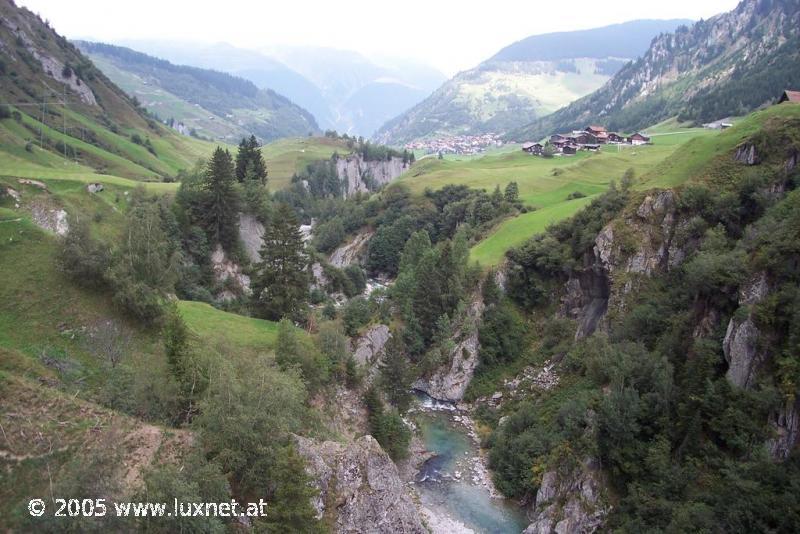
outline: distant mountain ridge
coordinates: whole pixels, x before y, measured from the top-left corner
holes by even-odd
[[[684,121],[704,123],[730,116],[742,115],[776,99],[782,89],[800,86],[800,0],[743,0],[734,10],[657,37],[643,57],[623,68],[602,88],[547,117],[537,119],[527,126],[512,131],[507,137],[518,140],[539,138],[553,131],[566,131],[590,123],[598,123],[615,130],[630,132],[675,116]]]
[[[123,40],[119,44],[177,63],[223,71],[250,80],[259,87],[273,89],[312,113],[322,129],[335,129],[343,133],[370,136],[378,126],[425,98],[447,78],[440,72],[419,62],[386,58],[374,60],[352,51],[317,47],[276,47],[259,50],[242,49],[226,43],[207,44],[165,41]],[[382,106],[374,106],[373,99],[377,93],[383,101]]]
[[[175,64],[125,47],[77,40],[78,47],[95,60],[108,76],[143,101],[144,105],[164,119],[174,119],[198,130],[198,134],[231,140],[253,133],[265,141],[284,137],[303,136],[320,129],[311,113],[271,89],[260,89],[251,81],[219,71]],[[184,107],[168,101],[156,89],[158,88],[187,103]],[[196,117],[192,106],[201,108],[215,115]],[[124,76],[120,70],[134,76]],[[109,68],[108,61],[117,69]]]
[[[479,134],[491,132],[503,132],[552,112],[600,87],[628,62],[646,51],[652,39],[661,33],[672,30],[691,21],[680,20],[638,20],[596,29],[535,35],[509,45],[473,69],[460,73],[440,87],[428,98],[410,110],[388,122],[379,129],[375,137],[380,142],[400,144],[419,138],[451,134]]]

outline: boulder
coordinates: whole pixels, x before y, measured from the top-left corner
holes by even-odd
[[[320,519],[325,517],[336,533],[377,533],[420,534],[427,533],[419,512],[401,480],[395,465],[372,436],[366,435],[349,444],[328,441],[322,442],[298,436],[294,436],[298,451],[307,461],[306,469],[319,493],[312,503]]]
[[[104,189],[104,185],[100,183],[89,183],[91,184],[87,184],[86,188],[89,193],[98,193],[103,191]]]

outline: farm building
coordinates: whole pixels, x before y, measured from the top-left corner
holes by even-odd
[[[635,145],[642,145],[650,143],[651,138],[640,133],[635,133],[627,138],[628,143]]]
[[[578,147],[576,145],[572,144],[568,144],[563,146],[562,153],[565,155],[572,155],[577,154]]]
[[[529,142],[522,145],[522,150],[525,152],[536,155],[542,155],[544,147],[541,143],[535,143]]]
[[[779,100],[779,103],[789,102],[794,103],[800,103],[800,91],[785,90]]]

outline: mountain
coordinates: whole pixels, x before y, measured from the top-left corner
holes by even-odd
[[[621,70],[605,85],[596,92],[556,112],[510,134],[511,139],[528,139],[539,138],[554,131],[565,131],[596,122],[615,130],[630,132],[675,116],[684,121],[704,123],[745,113],[775,100],[783,89],[800,86],[800,3],[796,0],[744,0],[734,10],[660,36],[654,40],[646,54]]]
[[[444,74],[435,69],[415,61],[392,58],[368,58],[356,52],[322,47],[278,47],[265,51],[312,81],[319,87],[329,104],[334,118],[334,128],[347,133],[370,137],[384,122],[401,113],[423,100],[445,80]]]
[[[554,111],[600,87],[630,60],[645,52],[652,39],[660,33],[673,30],[688,20],[638,20],[611,26],[581,31],[535,35],[509,45],[473,69],[459,73],[414,108],[386,123],[375,135],[379,141],[397,144],[428,136],[447,134],[475,134],[506,131]]]
[[[319,88],[309,79],[275,59],[257,51],[242,49],[226,43],[216,43],[210,44],[155,40],[122,40],[118,44],[179,64],[187,65],[226,72],[245,78],[263,89],[271,89],[290,98],[295,103],[311,112],[322,129],[333,128],[333,116],[326,100]]]
[[[242,49],[226,43],[205,44],[167,41],[129,40],[118,43],[140,51],[177,63],[227,72],[248,79],[261,88],[270,89],[284,95],[313,114],[321,128],[370,137],[378,126],[424,99],[447,78],[438,70],[415,61],[393,58],[368,58],[356,52],[323,47],[299,47],[283,46],[252,50]],[[384,101],[381,106],[374,106],[375,97]]]
[[[210,144],[181,135],[157,122],[142,109],[137,102],[116,85],[70,42],[58,34],[37,16],[9,0],[0,0],[0,103],[0,166],[4,174],[42,178],[49,167],[61,176],[75,171],[83,176],[101,173],[142,180],[153,181],[174,177],[180,169],[190,167],[198,157],[208,155],[213,148]]]
[[[114,81],[144,104],[144,106],[164,120],[179,122],[199,135],[234,142],[239,138],[252,133],[267,141],[283,137],[303,136],[318,129],[316,121],[310,113],[271,89],[260,89],[251,81],[218,71],[174,64],[127,48],[107,44],[78,41],[77,45]]]

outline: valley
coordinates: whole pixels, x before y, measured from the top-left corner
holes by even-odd
[[[637,21],[590,30],[536,35],[509,45],[476,68],[442,83],[441,74],[414,62],[373,61],[358,53],[310,45],[252,48],[146,40],[130,49],[67,40],[46,19],[10,0],[0,0],[0,530],[12,532],[389,532],[401,534],[606,532],[793,532],[800,519],[800,372],[800,274],[800,103],[795,102],[792,50],[800,8],[793,0],[744,0],[732,11],[692,24],[684,20]],[[265,516],[56,517],[52,500],[61,496],[121,502],[268,502]],[[387,114],[402,113],[371,140],[344,132],[374,129]],[[268,86],[278,84],[309,97],[302,105]],[[725,66],[764,76],[762,80],[722,75]],[[603,126],[622,135],[619,142],[596,143]],[[29,512],[31,499],[43,499],[47,513]],[[725,128],[699,127],[711,113]],[[709,34],[717,34],[720,50],[707,48]]]

